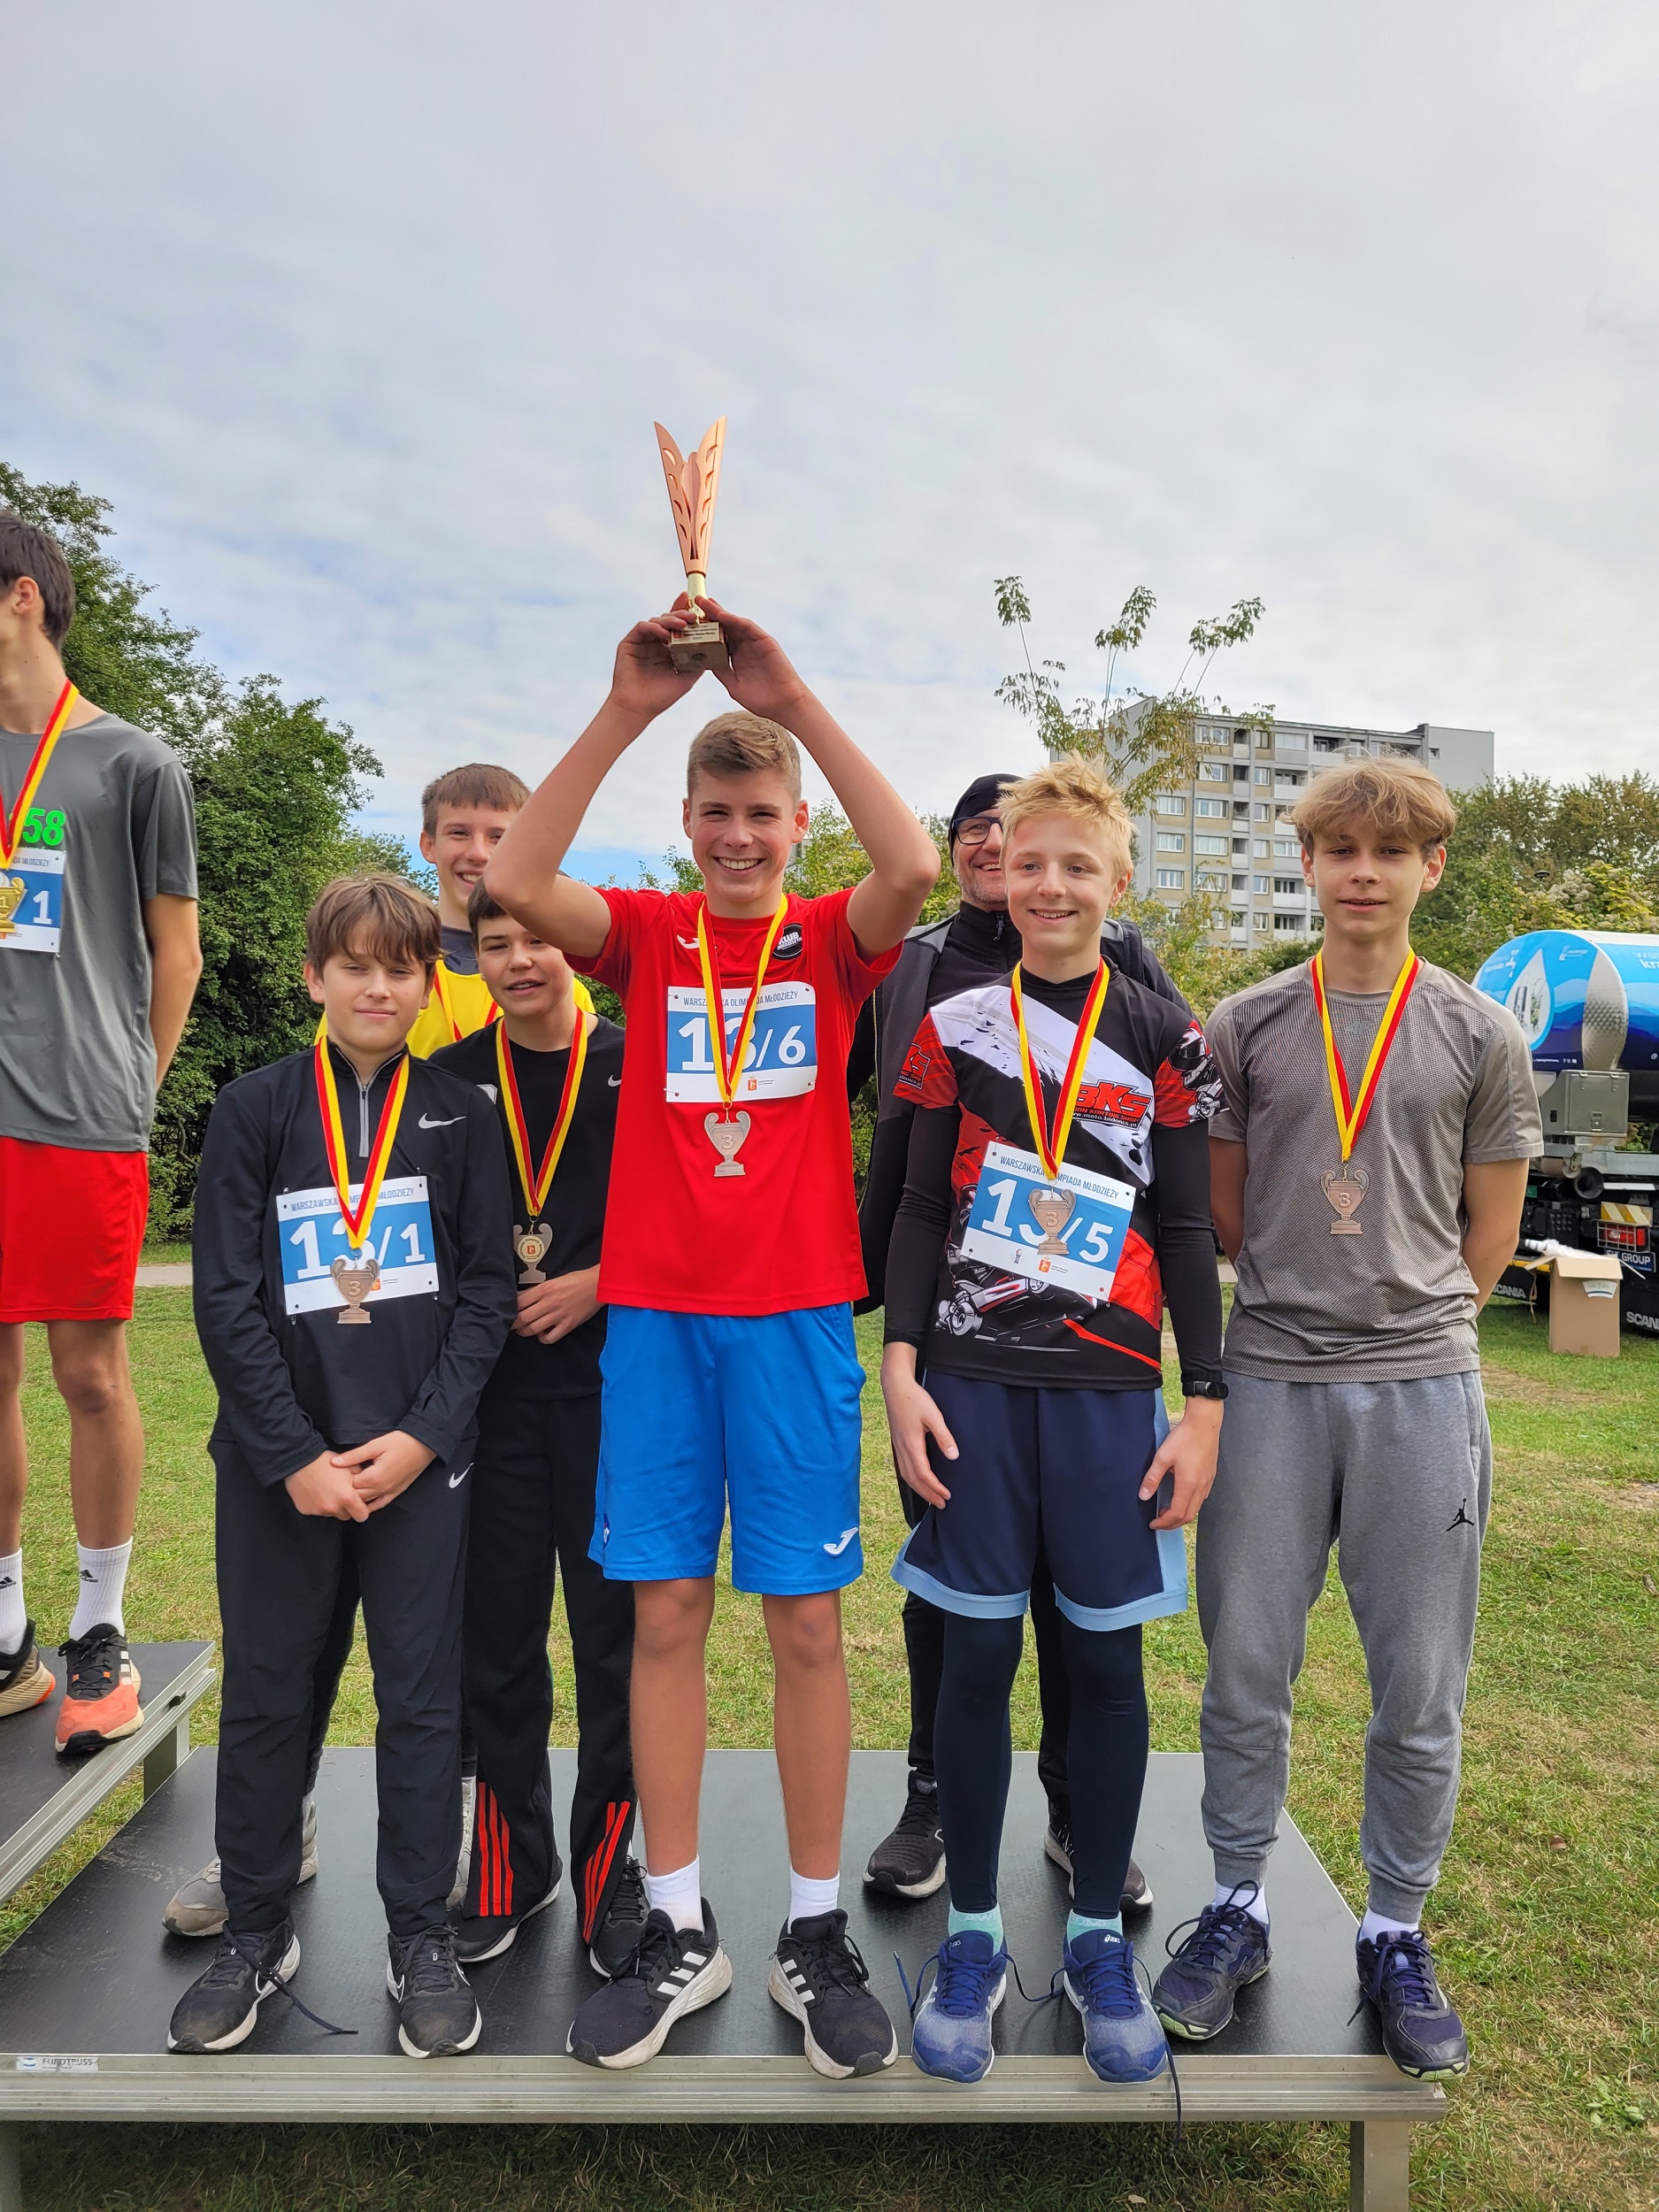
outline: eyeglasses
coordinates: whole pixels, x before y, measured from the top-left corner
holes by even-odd
[[[957,826],[956,836],[957,843],[970,847],[977,847],[983,844],[994,830],[999,830],[1001,826],[999,816],[991,815],[970,818]]]

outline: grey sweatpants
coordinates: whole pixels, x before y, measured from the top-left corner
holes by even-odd
[[[1364,1651],[1373,1707],[1365,1740],[1364,1806],[1360,1839],[1372,1909],[1416,1922],[1450,1836],[1459,1777],[1462,1713],[1476,1620],[1480,1551],[1491,1497],[1491,1443],[1478,1372],[1383,1383],[1287,1383],[1230,1373],[1217,1482],[1197,1523],[1197,1608],[1210,1659],[1200,1722],[1206,1778],[1202,1810],[1218,1883],[1264,1882],[1288,1782],[1293,1686],[1305,1657],[1307,1615],[1324,1587],[1332,1544]]]

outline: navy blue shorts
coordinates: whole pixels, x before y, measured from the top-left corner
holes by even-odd
[[[892,1571],[895,1580],[944,1610],[975,1617],[1013,1617],[1024,1614],[1041,1537],[1060,1611],[1086,1630],[1110,1631],[1187,1609],[1187,1552],[1180,1530],[1152,1531],[1157,1500],[1140,1501],[1139,1486],[1169,1424],[1156,1390],[1051,1389],[930,1373],[924,1379],[957,1445],[959,1458],[947,1462],[930,1446],[931,1463],[952,1496],[948,1507],[929,1507],[902,1547]]]

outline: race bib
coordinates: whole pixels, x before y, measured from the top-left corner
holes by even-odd
[[[351,1250],[333,1187],[279,1194],[276,1202],[286,1312],[290,1315],[342,1307],[347,1302],[332,1272],[332,1261]],[[369,1310],[393,1298],[438,1294],[439,1284],[426,1178],[419,1175],[382,1184],[365,1249],[372,1246],[380,1269],[378,1283],[364,1302]],[[354,1205],[362,1187],[354,1184],[347,1195]]]
[[[9,868],[0,869],[0,949],[58,954],[60,946],[65,856],[62,849],[21,846]]]
[[[1132,1215],[1135,1194],[1133,1187],[1118,1179],[1062,1163],[1056,1180],[1049,1182],[1036,1155],[998,1143],[987,1145],[960,1248],[967,1257],[1103,1303],[1109,1302]]]
[[[759,994],[749,1048],[736,1079],[734,1102],[803,1094],[815,1090],[818,1071],[815,992],[810,985],[794,981],[765,984]],[[710,1034],[708,1011],[702,988],[670,987],[667,991],[667,1059],[665,1095],[669,1102],[720,1103]],[[748,1000],[748,991],[741,987],[721,992],[727,1047],[733,1043]]]

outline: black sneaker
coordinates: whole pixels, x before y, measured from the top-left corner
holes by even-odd
[[[1071,1859],[1071,1833],[1069,1813],[1052,1807],[1049,1824],[1044,1837],[1044,1855],[1067,1875],[1069,1893],[1076,1895]],[[1150,1909],[1155,1899],[1145,1873],[1131,1857],[1125,1874],[1120,1909],[1125,1915]]]
[[[481,2016],[475,1998],[457,1958],[454,1932],[445,1925],[404,1939],[388,1934],[388,1992],[399,2008],[398,2039],[403,2051],[412,2058],[454,2055],[472,2048],[481,2032]]]
[[[1271,1961],[1267,1932],[1238,1899],[1243,1890],[1256,1895],[1254,1884],[1235,1888],[1227,1904],[1206,1906],[1195,1918],[1179,1924],[1165,1942],[1171,1957],[1155,1984],[1152,2002],[1167,2031],[1190,2040],[1207,2040],[1220,2032],[1233,2019],[1236,1993],[1264,1976]],[[1185,1928],[1193,1930],[1177,1947],[1176,1939]]]
[[[935,1787],[920,1786],[912,1775],[903,1813],[895,1827],[872,1853],[864,1875],[864,1883],[884,1895],[918,1900],[934,1893],[946,1880],[946,1860]]]
[[[631,1855],[626,1859],[603,1918],[595,1932],[588,1955],[593,1970],[609,1981],[626,1970],[643,1937],[648,1909],[644,1870]]]
[[[173,2009],[167,2039],[168,2051],[186,2055],[203,2055],[234,2048],[252,2034],[263,2001],[279,1992],[287,1994],[287,1984],[300,1962],[300,1945],[288,1920],[265,1934],[241,1936],[227,1932],[222,1935],[210,1967],[185,1993]]]
[[[635,1951],[613,1978],[582,2003],[567,2035],[567,2052],[584,2063],[618,2070],[641,2064],[657,2054],[676,2020],[716,2001],[731,1985],[732,1965],[720,1943],[712,1911],[704,1899],[703,1929],[676,1930],[666,1914],[657,1909],[648,1914]]]
[[[504,1915],[475,1914],[457,1916],[450,1924],[454,1938],[456,1959],[463,1965],[479,1963],[501,1955],[512,1946],[523,1924],[553,1904],[560,1893],[562,1870],[556,1864],[556,1872],[549,1890],[529,1906]]]
[[[898,2039],[887,2014],[868,1987],[869,1973],[856,1946],[847,1934],[847,1913],[840,1910],[784,1925],[769,1971],[768,1992],[775,2001],[803,2024],[807,2059],[818,2073],[837,2079],[871,2075],[895,2062]]]
[[[1377,2009],[1386,2053],[1402,2071],[1414,2078],[1432,2081],[1453,2079],[1466,2072],[1470,2061],[1467,2039],[1461,2020],[1439,1987],[1430,1947],[1421,1932],[1386,1932],[1379,1940],[1357,1939],[1356,1960],[1362,1997]]]

